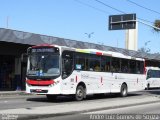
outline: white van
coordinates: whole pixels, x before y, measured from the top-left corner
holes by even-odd
[[[160,68],[156,67],[146,67],[146,89],[152,88],[156,88],[160,87]]]

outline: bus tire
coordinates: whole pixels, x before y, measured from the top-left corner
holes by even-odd
[[[128,89],[126,84],[122,84],[120,92],[121,97],[126,97],[128,94]]]
[[[47,99],[50,101],[55,101],[57,99],[57,95],[48,95],[50,94],[46,95]]]
[[[83,86],[79,85],[76,90],[75,99],[77,101],[82,101],[85,96],[85,88],[84,90]]]
[[[147,90],[151,89],[150,88],[150,84],[147,84]]]

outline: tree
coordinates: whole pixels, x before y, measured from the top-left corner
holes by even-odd
[[[138,50],[139,52],[148,53],[151,51],[150,48],[147,47],[148,43],[152,42],[148,40],[148,41],[145,42],[144,47],[143,47]]]
[[[151,50],[148,48],[143,47],[141,48],[137,51],[144,53],[149,53]]]
[[[159,32],[160,32],[160,23],[160,19],[159,21],[158,19],[154,21],[154,26],[158,28],[159,28],[159,29],[154,28],[154,31]]]

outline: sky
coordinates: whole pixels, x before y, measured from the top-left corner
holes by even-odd
[[[124,14],[97,2],[96,0],[0,0],[0,28],[7,28],[17,30],[34,33],[52,36],[69,39],[80,41],[96,43],[97,44],[102,44],[114,47],[125,48],[125,30],[111,30],[113,31],[108,30],[108,21],[109,15],[113,15]],[[160,14],[155,12],[144,9],[132,3],[127,0],[98,0],[118,10],[123,11],[127,14],[136,13],[137,17],[148,21],[153,22],[157,19],[160,19]],[[154,32],[153,28],[143,24],[138,23],[138,49],[145,47],[151,49],[150,53],[155,53],[160,52],[160,33]],[[159,4],[160,6],[160,0],[129,0],[135,2],[142,6],[143,6],[152,10],[160,12]],[[94,32],[89,39],[87,34],[93,33]],[[145,46],[146,41],[148,44]],[[8,20],[8,26],[7,23],[7,18]],[[146,23],[149,24],[153,23]]]

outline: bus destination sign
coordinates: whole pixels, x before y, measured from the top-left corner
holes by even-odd
[[[32,53],[36,53],[39,52],[37,53],[42,52],[55,52],[55,49],[53,48],[33,48],[32,51]]]

